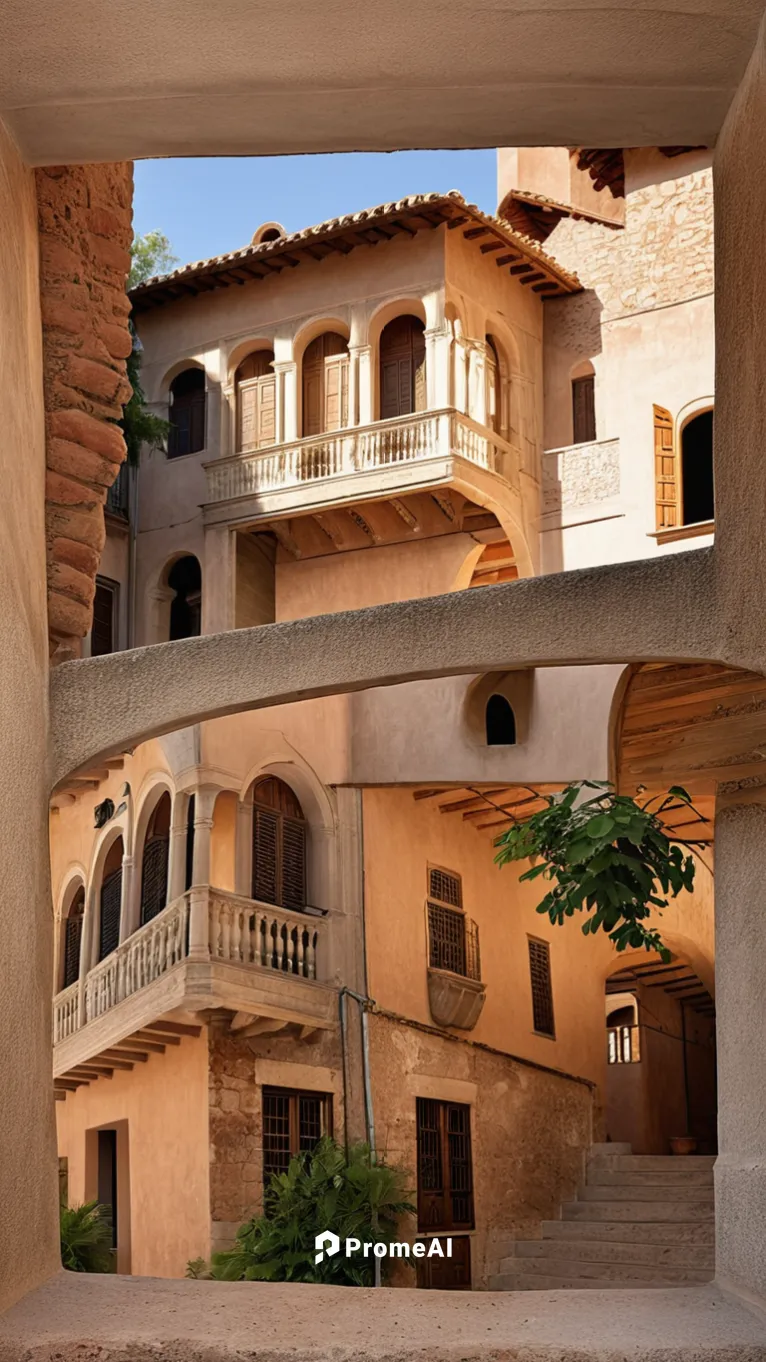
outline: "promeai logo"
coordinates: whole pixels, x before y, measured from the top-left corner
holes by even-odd
[[[364,1242],[355,1238],[348,1238],[344,1241],[345,1257],[360,1255],[366,1258],[373,1256],[381,1259],[386,1257],[397,1258],[452,1257],[452,1238],[448,1237],[444,1242],[434,1237],[428,1245],[425,1241],[417,1241],[413,1244],[402,1241],[396,1241],[389,1244],[377,1242]],[[340,1252],[341,1242],[338,1236],[330,1231],[325,1231],[315,1236],[315,1264],[322,1262],[326,1256],[330,1257]]]

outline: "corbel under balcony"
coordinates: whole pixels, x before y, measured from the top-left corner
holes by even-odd
[[[337,991],[325,981],[329,924],[326,920],[262,903],[205,886],[185,892],[77,982],[53,998],[54,1080],[96,1059],[167,1015],[196,1016],[214,1011],[231,1013],[231,1029],[247,1037],[296,1023],[303,1033],[333,1027],[337,1008]]]
[[[428,967],[428,983],[429,1005],[432,1017],[437,1024],[444,1027],[452,1027],[463,1030],[472,1030],[477,1023],[484,1005],[487,984],[449,971]]]

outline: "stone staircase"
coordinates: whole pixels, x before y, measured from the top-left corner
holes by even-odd
[[[520,1290],[687,1286],[711,1281],[714,1275],[713,1156],[635,1156],[627,1144],[593,1145],[588,1158],[586,1180],[575,1201],[562,1206],[561,1220],[542,1222],[540,1240],[507,1242],[496,1274],[489,1277],[489,1290]]]

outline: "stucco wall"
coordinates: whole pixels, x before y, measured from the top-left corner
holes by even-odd
[[[209,1192],[208,1043],[205,1029],[199,1038],[184,1037],[180,1046],[172,1046],[130,1071],[114,1071],[112,1079],[101,1078],[67,1096],[65,1102],[57,1104],[59,1155],[68,1159],[69,1204],[79,1204],[86,1199],[86,1131],[126,1121],[129,1151],[131,1272],[135,1275],[183,1278],[188,1260],[210,1254]],[[124,1209],[118,1206],[118,1220]]]
[[[558,1218],[561,1202],[571,1199],[582,1176],[584,1154],[592,1138],[592,1089],[587,1085],[536,1069],[449,1037],[429,1034],[375,1013],[370,1018],[371,1073],[378,1148],[409,1171],[413,1190],[417,1184],[416,1098],[420,1096],[470,1104],[476,1229],[471,1235],[473,1288],[484,1287],[503,1254],[502,1244],[512,1238],[537,1237],[542,1219]]]
[[[51,977],[50,882],[47,858],[47,634],[45,580],[45,455],[36,204],[33,174],[22,166],[15,148],[0,124],[0,219],[3,224],[3,250],[0,256],[0,468],[4,485],[0,521],[0,691],[5,719],[0,736],[0,821],[5,885],[0,910],[3,968],[0,980],[0,1030],[3,1036],[3,1101],[0,1116],[0,1195],[5,1230],[0,1245],[0,1309],[55,1271],[59,1260],[56,1220],[55,1144],[50,1071]]]

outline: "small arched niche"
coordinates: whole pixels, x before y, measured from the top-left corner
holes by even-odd
[[[99,937],[98,960],[103,960],[119,946],[121,910],[124,844],[121,835],[111,845],[104,861],[99,901]]]
[[[206,395],[204,370],[198,367],[190,367],[177,374],[170,384],[168,417],[170,425],[168,436],[167,454],[168,458],[180,457],[204,450],[206,439]]]
[[[199,561],[194,555],[185,555],[174,562],[167,575],[168,585],[175,594],[170,605],[170,618],[169,641],[199,636],[201,631],[201,592],[202,588],[201,569]]]
[[[66,989],[78,981],[80,970],[80,956],[85,906],[85,888],[81,882],[75,889],[67,911],[64,923],[62,950],[61,989]]]
[[[237,436],[237,449],[241,452],[256,450],[274,444],[276,440],[276,375],[273,368],[274,352],[269,348],[254,350],[240,362],[235,373]]]
[[[684,526],[712,521],[714,517],[713,425],[714,415],[712,408],[692,416],[683,426],[681,432],[681,460],[682,522]]]
[[[511,703],[503,694],[493,693],[487,700],[485,708],[485,728],[486,742],[488,746],[515,746],[517,742],[516,717]]]
[[[166,790],[161,796],[149,819],[142,855],[140,909],[141,926],[150,921],[160,913],[167,904],[169,847],[171,812],[171,796]]]
[[[307,824],[300,802],[291,787],[274,775],[258,779],[253,788],[252,895],[255,900],[302,912],[307,907]]]
[[[302,364],[302,435],[306,437],[347,427],[349,418],[349,357],[347,340],[337,332],[327,331],[315,337],[305,349]]]
[[[425,410],[427,405],[426,386],[426,355],[424,323],[415,315],[405,314],[394,318],[383,328],[379,343],[379,368],[380,420],[387,420]]]

